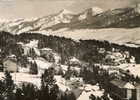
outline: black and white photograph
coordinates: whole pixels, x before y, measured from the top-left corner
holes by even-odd
[[[140,100],[140,0],[0,0],[0,100]]]

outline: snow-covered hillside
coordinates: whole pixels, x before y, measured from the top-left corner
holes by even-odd
[[[71,38],[75,40],[83,39],[84,40],[92,39],[101,40],[105,40],[109,41],[113,43],[122,44],[124,44],[131,47],[139,47],[140,45],[140,28],[127,29],[121,28],[109,28],[105,29],[81,29],[73,30],[57,31],[53,32],[50,34],[58,36],[63,37],[63,36],[67,38]],[[42,32],[42,34],[48,33],[46,32]]]

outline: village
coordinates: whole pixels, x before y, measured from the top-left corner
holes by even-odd
[[[98,98],[102,97],[107,90],[107,96],[110,100],[114,100],[110,98],[117,98],[116,100],[139,100],[140,98],[140,75],[139,73],[140,69],[140,65],[135,63],[135,58],[129,54],[130,53],[126,51],[122,52],[116,49],[112,49],[112,51],[108,51],[106,52],[103,47],[99,49],[99,53],[106,53],[105,61],[101,64],[97,63],[91,66],[95,66],[93,67],[87,67],[89,64],[85,62],[81,61],[75,57],[70,57],[68,62],[64,65],[60,64],[61,59],[60,55],[49,48],[44,48],[38,49],[38,42],[37,40],[33,40],[26,44],[22,43],[23,42],[17,43],[17,44],[21,46],[23,50],[23,54],[22,62],[18,61],[17,57],[16,56],[12,54],[1,60],[0,65],[0,78],[4,76],[3,72],[7,71],[11,72],[12,77],[14,81],[17,85],[19,85],[23,83],[31,83],[35,85],[39,88],[40,88],[41,82],[40,78],[46,69],[53,68],[55,71],[55,76],[56,82],[59,87],[62,91],[66,91],[68,90],[72,91],[75,95],[77,100],[93,100],[95,99],[89,97],[92,95]],[[108,74],[107,80],[107,84],[106,84],[99,79],[94,79],[102,75],[104,75]],[[106,88],[101,88],[104,87],[104,86],[100,86],[100,84],[106,85],[110,85],[109,87],[105,86]],[[107,79],[103,79],[104,82]],[[96,75],[97,77],[94,76]],[[94,81],[96,80],[97,82]]]

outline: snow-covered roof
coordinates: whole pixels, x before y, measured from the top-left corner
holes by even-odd
[[[52,66],[52,63],[50,63],[46,61],[43,61],[38,59],[36,60],[35,61],[39,69],[47,69]]]
[[[47,48],[43,48],[39,50],[47,51],[51,51],[53,49]]]
[[[74,57],[69,60],[70,64],[80,64],[80,61],[75,57]]]
[[[135,89],[135,86],[133,85],[129,82],[127,82],[124,87],[124,88],[131,89]]]
[[[75,62],[75,61],[79,62],[80,61],[76,58],[74,56],[71,60],[70,58],[70,61]]]
[[[124,81],[119,79],[115,79],[111,81],[111,83],[119,88],[132,89],[134,89],[136,87],[129,82]]]
[[[11,58],[15,58],[17,56],[13,54],[7,57]]]

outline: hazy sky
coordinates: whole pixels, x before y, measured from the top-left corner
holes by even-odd
[[[33,17],[44,16],[53,13],[55,13],[61,10],[62,9],[67,9],[77,13],[78,12],[80,12],[87,8],[96,6],[101,8],[104,9],[104,10],[117,8],[124,7],[131,5],[134,0],[0,0],[0,18],[19,18],[29,18]],[[139,1],[140,1],[140,0],[136,0]]]

